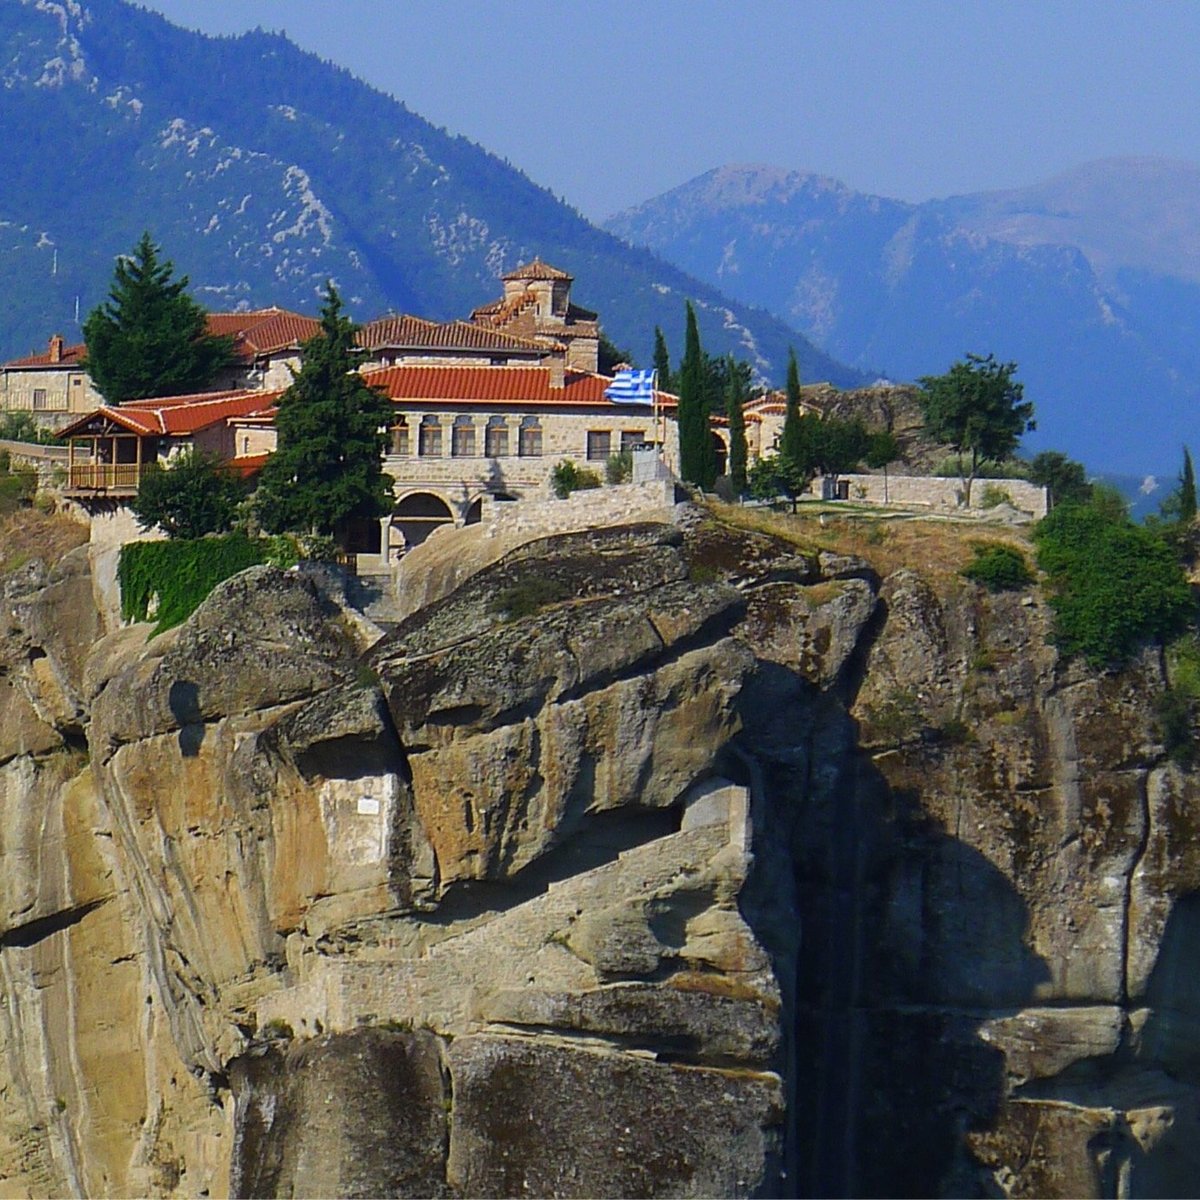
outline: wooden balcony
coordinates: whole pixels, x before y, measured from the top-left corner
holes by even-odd
[[[137,492],[145,467],[141,464],[82,463],[77,462],[70,464],[65,491],[69,493],[102,493],[115,496],[132,496]]]

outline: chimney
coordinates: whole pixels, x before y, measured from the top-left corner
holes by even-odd
[[[545,361],[549,371],[551,389],[562,389],[565,385],[565,353],[560,349],[549,354]]]
[[[60,363],[63,361],[64,339],[62,335],[57,333],[49,339],[49,358],[51,363]]]

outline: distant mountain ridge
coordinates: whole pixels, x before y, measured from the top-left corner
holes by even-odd
[[[968,350],[1018,361],[1028,397],[1037,404],[1039,428],[1029,445],[1063,448],[1098,470],[1144,473],[1177,469],[1182,444],[1196,437],[1195,409],[1200,393],[1200,166],[1157,159],[1112,159],[1086,165],[1029,188],[954,197],[917,204],[859,193],[828,177],[764,166],[729,166],[716,169],[608,221],[605,227],[744,301],[772,311],[851,365],[906,380],[941,371]]]
[[[313,312],[327,277],[336,280],[357,319],[397,310],[437,319],[460,317],[497,295],[499,274],[537,255],[575,274],[578,301],[598,310],[608,336],[648,363],[655,324],[662,326],[676,355],[682,350],[684,297],[695,299],[707,350],[746,356],[766,378],[781,379],[789,343],[795,345],[808,377],[854,385],[864,377],[816,349],[780,320],[737,301],[601,231],[518,171],[462,137],[451,137],[396,101],[272,33],[215,38],[184,30],[123,0],[5,0],[0,7],[0,121],[6,140],[5,186],[0,192],[0,283],[8,299],[0,330],[0,358],[42,349],[50,332],[79,336],[75,320],[104,298],[115,255],[128,251],[146,228],[191,281],[196,298],[213,310],[275,305]]]

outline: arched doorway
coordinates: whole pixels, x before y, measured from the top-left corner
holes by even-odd
[[[398,502],[392,514],[391,525],[403,535],[405,548],[410,549],[422,543],[439,526],[453,523],[453,515],[448,504],[435,494],[421,492],[408,495]]]
[[[711,435],[713,446],[713,451],[716,464],[716,473],[718,477],[726,474],[728,453],[725,441],[720,434],[714,431]]]

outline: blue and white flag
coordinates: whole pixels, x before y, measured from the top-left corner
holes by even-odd
[[[605,397],[615,403],[653,404],[655,388],[655,370],[630,369],[618,371],[615,375],[612,383],[604,392]]]

